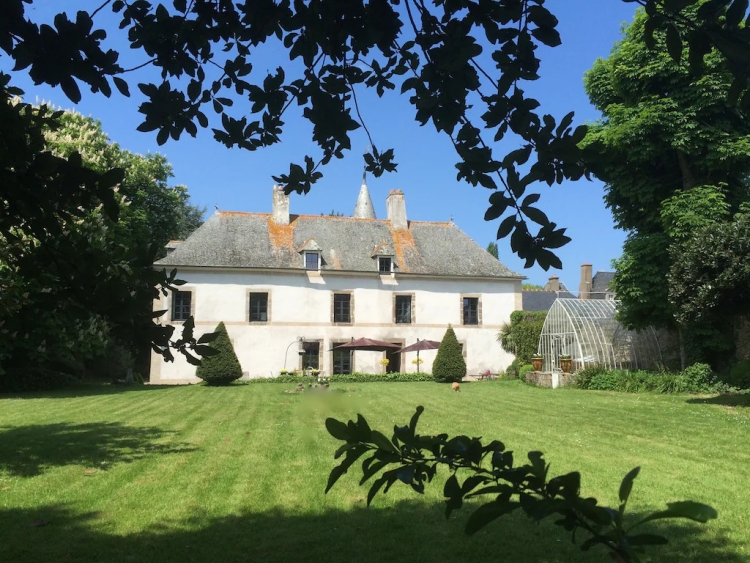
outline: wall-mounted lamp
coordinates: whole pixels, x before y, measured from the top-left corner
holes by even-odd
[[[284,371],[286,368],[286,362],[288,354],[289,348],[295,343],[299,342],[299,348],[298,355],[302,356],[304,353],[303,342],[304,344],[305,339],[302,335],[290,343],[287,348],[285,352],[284,367]]]

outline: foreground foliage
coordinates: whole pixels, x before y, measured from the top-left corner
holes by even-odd
[[[145,0],[108,0],[94,10],[78,12],[74,20],[63,12],[54,17],[54,27],[33,22],[25,8],[34,0],[5,0],[1,10],[0,46],[15,62],[14,70],[28,69],[33,81],[59,87],[75,104],[82,98],[79,83],[110,97],[113,87],[127,97],[134,82],[147,99],[140,107],[144,119],[137,129],[155,133],[158,144],[211,126],[217,142],[251,151],[280,143],[289,107],[300,107],[320,152],[290,165],[289,172],[274,177],[288,191],[306,192],[323,176],[319,169],[351,149],[351,132],[363,127],[373,149],[365,155],[366,168],[376,176],[396,170],[393,149],[379,149],[362,117],[356,90],[370,87],[380,96],[397,88],[409,97],[416,121],[449,136],[457,154],[457,179],[492,190],[485,219],[500,219],[498,239],[511,235],[510,248],[531,266],[563,267],[553,251],[571,240],[536,204],[541,195],[526,192],[533,183],[557,184],[582,178],[597,155],[577,146],[586,134],[586,126],[573,127],[573,111],[560,118],[537,111],[539,102],[525,93],[526,83],[539,79],[541,46],[556,47],[562,43],[555,15],[544,6],[544,0],[456,1],[346,0],[218,2],[176,0],[156,6]],[[715,47],[734,76],[733,103],[741,99],[741,111],[750,105],[745,80],[750,72],[750,45],[742,23],[748,7],[739,0],[636,0],[648,13],[644,43],[678,61],[686,44],[693,73],[700,74],[704,57]],[[128,69],[119,65],[119,52],[103,49],[108,32],[93,25],[96,15],[106,7],[114,12],[133,52],[143,55],[142,63]],[[258,74],[252,60],[260,44],[275,43],[288,54],[292,64]],[[160,71],[161,80],[129,81],[126,74],[151,65]],[[520,147],[501,157],[492,145],[510,133],[518,137]],[[655,40],[655,31],[667,33],[668,42]],[[241,110],[231,110],[238,99]]]
[[[619,490],[620,505],[617,509],[599,506],[596,499],[581,497],[580,473],[574,472],[552,478],[548,478],[549,468],[541,452],[529,452],[527,464],[515,465],[513,451],[507,451],[503,443],[495,440],[485,445],[480,439],[461,435],[450,438],[447,434],[421,435],[417,434],[417,425],[424,408],[419,406],[408,425],[396,426],[390,439],[377,430],[372,430],[363,415],[347,423],[331,418],[326,419],[326,428],[333,437],[345,443],[336,450],[335,458],[345,457],[331,472],[325,492],[330,490],[357,460],[364,456],[360,485],[377,476],[370,488],[367,497],[368,505],[381,490],[385,493],[397,482],[405,483],[421,495],[441,466],[452,472],[443,489],[447,517],[469,499],[488,496],[494,498],[474,511],[466,523],[465,532],[472,535],[496,519],[520,509],[531,519],[538,521],[554,515],[560,517],[554,523],[575,535],[580,531],[588,536],[581,546],[584,551],[599,544],[605,546],[617,562],[639,562],[645,546],[664,544],[668,539],[655,534],[633,533],[636,528],[650,521],[671,518],[684,518],[703,523],[718,516],[711,506],[689,501],[668,503],[667,509],[649,514],[632,525],[625,525],[626,506],[640,468],[633,469],[622,480]]]

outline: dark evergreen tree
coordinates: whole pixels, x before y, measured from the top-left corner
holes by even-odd
[[[494,258],[499,259],[499,257],[498,246],[496,242],[492,241],[487,245],[486,251],[494,257]]]
[[[215,331],[218,335],[210,345],[217,353],[213,355],[205,355],[196,370],[196,376],[201,379],[209,385],[228,385],[233,381],[239,379],[242,375],[242,369],[231,342],[228,335],[225,325],[222,321],[217,327]]]
[[[467,369],[460,345],[456,337],[454,330],[449,326],[442,340],[433,365],[432,371],[435,381],[440,382],[460,382],[466,374]]]

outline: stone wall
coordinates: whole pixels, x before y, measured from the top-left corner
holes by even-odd
[[[551,388],[552,386],[552,373],[532,372],[527,372],[526,377],[527,383],[539,386]],[[565,374],[561,376],[561,386],[564,386],[572,384],[574,376],[571,374]]]

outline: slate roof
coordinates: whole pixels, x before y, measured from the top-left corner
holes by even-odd
[[[591,292],[594,298],[604,298],[605,293],[613,291],[609,287],[614,277],[615,273],[613,272],[598,271],[592,278],[592,287]]]
[[[575,298],[575,296],[565,289],[561,282],[561,291],[533,290],[522,290],[522,311],[548,311],[557,298]]]
[[[378,272],[378,263],[373,257],[373,250],[381,244],[393,249],[395,272],[450,276],[524,278],[503,265],[452,223],[420,222],[410,220],[408,230],[393,230],[388,220],[364,219],[345,217],[306,215],[290,215],[289,226],[278,225],[271,220],[271,214],[218,211],[198,229],[164,258],[156,262],[156,266],[304,269],[304,262],[299,250],[311,238],[321,247],[322,271]]]

